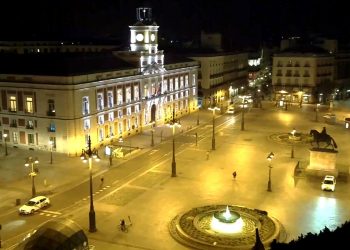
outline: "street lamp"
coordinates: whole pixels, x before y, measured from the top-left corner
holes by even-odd
[[[34,160],[32,157],[28,157],[26,161],[25,166],[27,167],[31,166],[31,172],[29,174],[30,178],[31,176],[32,182],[32,197],[35,197],[36,195],[36,191],[34,179],[37,174],[34,168],[34,164],[38,164],[39,162],[38,158],[36,157]]]
[[[199,108],[198,106],[197,113],[197,125],[199,125]]]
[[[212,150],[215,150],[215,112],[216,110],[220,110],[220,108],[216,107],[212,107],[214,108],[209,108],[207,109],[213,111],[213,122],[212,137]]]
[[[292,145],[291,154],[291,158],[294,158],[294,143],[295,137],[296,129],[294,128],[291,133],[292,135]]]
[[[49,142],[50,148],[50,164],[54,163],[53,162],[53,154],[52,156],[53,152],[53,141],[50,140]]]
[[[151,145],[153,148],[154,144],[154,129],[153,128],[155,124],[154,120],[152,123],[151,121]]]
[[[3,136],[4,137],[5,147],[5,156],[9,155],[8,154],[7,145],[7,140],[8,134],[5,133]]]
[[[112,166],[113,162],[112,164],[113,150],[112,146],[106,146],[105,149],[105,154],[109,156],[109,166]]]
[[[94,159],[98,162],[100,159],[98,155],[98,151],[95,149],[91,150],[91,140],[89,135],[88,138],[88,149],[86,150],[82,149],[82,153],[80,157],[85,164],[88,160],[89,165],[90,179],[90,202],[89,221],[89,232],[95,232],[97,231],[96,227],[96,223],[94,207],[93,202],[93,196],[92,177],[92,159]]]
[[[317,123],[318,120],[318,113],[320,104],[318,102],[316,105],[315,114],[315,119]]]
[[[176,122],[174,114],[174,109],[173,111],[173,119],[168,125],[171,129],[172,127],[172,134],[173,138],[172,142],[173,146],[172,163],[172,172],[171,177],[176,177],[176,169],[175,152],[175,131],[176,127],[181,127],[181,124],[177,123],[179,122]]]
[[[244,120],[245,108],[247,101],[245,98],[246,97],[243,97],[242,106],[242,112],[241,127],[241,131],[244,131]]]
[[[268,186],[267,191],[271,192],[272,191],[271,186],[271,168],[272,170],[271,162],[274,156],[274,153],[272,152],[267,156],[267,160],[269,161],[269,175]]]

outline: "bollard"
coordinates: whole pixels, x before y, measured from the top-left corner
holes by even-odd
[[[16,199],[16,206],[20,205],[21,204],[21,200],[20,199]]]

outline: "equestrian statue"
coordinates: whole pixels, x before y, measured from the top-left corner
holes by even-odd
[[[326,148],[329,146],[332,146],[333,150],[338,147],[335,141],[331,136],[327,134],[326,129],[324,126],[323,129],[321,133],[320,133],[316,130],[312,129],[311,131],[310,129],[310,135],[314,136],[313,137],[313,141],[311,143],[312,146],[313,142],[316,142],[318,148],[320,148],[320,142],[324,142],[327,144],[323,147]]]

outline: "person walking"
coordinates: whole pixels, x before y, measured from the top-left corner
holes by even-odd
[[[232,174],[234,180],[235,180],[237,175],[236,171],[235,170]]]
[[[104,182],[104,176],[101,176],[101,180],[100,178],[101,182],[101,186],[103,186]]]
[[[120,227],[121,231],[124,231],[122,232],[126,231],[126,227],[125,220],[123,219],[121,220],[120,221]]]
[[[209,160],[209,151],[207,151],[206,154],[206,160]]]

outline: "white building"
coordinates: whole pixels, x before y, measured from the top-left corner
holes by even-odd
[[[0,105],[0,141],[4,143],[4,134],[7,134],[6,145],[18,147],[49,150],[51,141],[54,150],[77,156],[86,145],[87,135],[91,136],[92,146],[97,147],[103,144],[108,144],[112,139],[139,133],[145,128],[149,128],[153,124],[162,124],[172,119],[173,109],[177,118],[197,109],[197,85],[198,63],[188,58],[176,60],[172,57],[167,58],[162,51],[158,50],[157,37],[158,26],[152,21],[150,8],[137,8],[137,23],[130,27],[130,51],[125,51],[83,54],[48,54],[42,55],[34,54],[4,54],[0,56]]]

